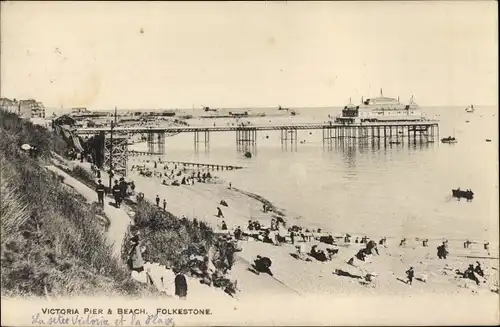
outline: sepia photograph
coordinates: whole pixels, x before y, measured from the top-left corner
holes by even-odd
[[[1,326],[131,326],[486,325],[500,324],[499,270],[498,59],[498,3],[494,1],[309,1],[1,1],[0,132]]]

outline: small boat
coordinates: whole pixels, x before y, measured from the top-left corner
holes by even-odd
[[[455,135],[455,130],[453,130],[453,136],[449,136],[445,138],[442,138],[441,141],[443,143],[457,143],[457,141],[454,135]]]
[[[475,110],[473,105],[472,104],[466,108],[465,111],[469,113],[473,113]]]
[[[471,121],[467,120],[464,122],[468,123]]]
[[[248,152],[245,152],[244,156],[247,158],[251,158],[252,156],[251,152],[247,151]]]
[[[474,192],[471,190],[460,190],[460,188],[457,189],[452,189],[452,197],[454,197],[460,200],[460,198],[466,198],[468,202],[473,200]]]
[[[403,142],[399,141],[390,141],[389,144],[400,144]]]
[[[441,141],[443,143],[457,143],[457,139],[456,141],[455,137],[448,136],[450,137],[442,138]]]
[[[487,139],[484,141],[488,142],[491,142],[491,139]]]

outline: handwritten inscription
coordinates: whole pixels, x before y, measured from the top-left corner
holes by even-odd
[[[59,314],[43,316],[39,313],[32,316],[32,325],[64,325],[87,326],[174,326],[174,321],[172,317],[162,315],[157,313],[153,315],[137,316],[139,315],[133,314],[129,315],[119,314],[117,319],[115,315],[113,318],[88,314],[87,315],[73,314]]]
[[[32,317],[32,325],[75,325],[98,326],[110,326],[110,321],[103,316],[96,316],[88,314],[86,315],[82,315],[78,314],[74,315],[66,315],[62,314],[50,315],[46,318],[41,317],[40,313],[38,313]]]

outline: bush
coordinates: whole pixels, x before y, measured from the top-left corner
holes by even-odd
[[[160,209],[156,206],[146,201],[139,201],[135,208],[135,228],[141,231],[141,243],[146,249],[144,256],[145,260],[159,263],[178,271],[188,274],[194,270],[202,271],[206,269],[199,258],[212,257],[212,262],[217,270],[212,278],[214,286],[234,291],[228,293],[234,293],[235,283],[224,277],[234,263],[235,246],[229,241],[225,240],[214,233],[212,229],[204,223],[177,217]],[[124,242],[122,249],[122,259],[127,260],[131,247],[130,242]]]

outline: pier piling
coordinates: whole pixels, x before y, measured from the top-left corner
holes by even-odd
[[[237,150],[240,152],[245,152],[247,151],[255,153],[257,140],[257,129],[253,127],[240,127],[236,129],[236,140]]]

